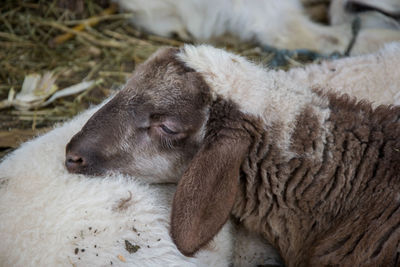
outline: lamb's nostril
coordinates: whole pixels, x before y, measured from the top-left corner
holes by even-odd
[[[67,154],[65,164],[69,172],[76,173],[80,172],[82,168],[82,167],[86,166],[86,160],[82,157],[78,155],[74,154]]]
[[[71,157],[67,158],[68,163],[77,164],[81,164],[83,163],[83,159],[81,157],[75,156],[76,157]]]

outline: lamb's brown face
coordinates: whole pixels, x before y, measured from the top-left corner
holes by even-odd
[[[79,133],[72,138],[66,149],[66,166],[69,172],[93,175],[98,175],[110,171],[118,171],[124,173],[161,181],[176,182],[196,152],[204,136],[204,129],[207,119],[209,100],[209,89],[199,74],[184,66],[175,56],[178,50],[170,48],[159,52],[136,70],[124,89],[93,115]]]

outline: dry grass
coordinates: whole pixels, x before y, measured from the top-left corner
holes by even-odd
[[[87,27],[74,38],[56,46],[51,45],[55,37],[70,30],[69,26],[79,24],[82,20],[77,20],[77,16],[69,10],[57,8],[56,1],[41,1],[34,3],[14,1],[10,0],[3,3],[0,12],[0,99],[5,99],[10,89],[20,90],[25,75],[36,72],[42,73],[48,70],[55,70],[58,75],[57,85],[62,88],[78,83],[85,79],[92,79],[103,78],[104,82],[90,91],[77,96],[59,100],[49,107],[38,112],[34,111],[21,113],[15,110],[7,110],[0,112],[0,129],[13,128],[29,128],[36,120],[36,127],[46,126],[74,115],[87,107],[88,103],[98,103],[114,89],[123,84],[126,77],[134,68],[136,64],[140,63],[159,47],[165,44],[159,42],[143,41],[141,36],[133,36],[138,32],[131,30],[127,19],[130,15],[109,15],[104,17],[96,27]],[[88,1],[82,19],[92,17],[101,13],[102,8],[93,2]],[[127,35],[127,30],[133,33]]]

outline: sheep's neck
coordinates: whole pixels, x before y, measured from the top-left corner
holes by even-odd
[[[392,209],[396,216],[400,216],[399,206],[400,140],[400,127],[397,121],[400,114],[400,108],[390,111],[382,109],[380,113],[385,115],[388,119],[380,121],[381,125],[377,125],[375,121],[380,115],[376,112],[372,114],[367,105],[356,105],[345,99],[340,99],[330,96],[329,116],[322,121],[316,108],[310,105],[297,116],[294,130],[291,136],[290,154],[274,142],[276,135],[281,135],[279,125],[275,125],[263,132],[254,135],[250,152],[241,169],[241,187],[233,212],[249,229],[261,233],[280,250],[283,258],[289,266],[295,266],[311,264],[329,264],[331,257],[342,255],[345,263],[345,254],[360,248],[359,243],[365,242],[364,234],[368,230],[374,233],[373,218],[378,215],[370,210]],[[356,229],[345,225],[354,225]]]

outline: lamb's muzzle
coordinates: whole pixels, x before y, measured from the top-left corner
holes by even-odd
[[[97,175],[102,173],[102,161],[96,155],[95,150],[90,149],[90,143],[84,141],[82,142],[79,141],[81,135],[80,132],[74,136],[66,146],[66,154],[65,165],[67,169],[71,173],[91,175]],[[95,168],[94,166],[99,166]]]
[[[279,250],[287,266],[325,266],[340,263],[344,266],[376,266],[399,265],[400,223],[400,107],[382,106],[375,109],[366,101],[360,102],[337,93],[310,88],[290,79],[284,79],[281,72],[268,72],[238,56],[206,46],[187,46],[180,50],[169,49],[161,50],[136,70],[124,89],[92,117],[73,141],[76,152],[84,149],[78,144],[91,144],[84,148],[102,164],[102,168],[94,163],[87,169],[93,172],[115,170],[143,177],[167,176],[169,181],[177,181],[181,177],[174,199],[171,221],[171,235],[179,248],[185,255],[192,255],[209,241],[221,228],[232,213],[249,229],[262,235]]]

